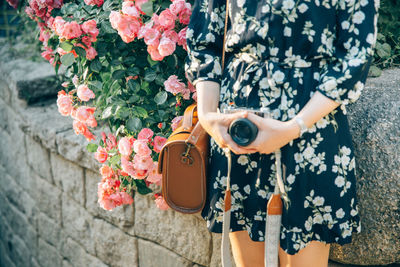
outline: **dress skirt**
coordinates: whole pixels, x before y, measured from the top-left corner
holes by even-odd
[[[274,119],[284,121],[292,119],[306,104],[317,91],[339,103],[339,107],[313,125],[308,132],[281,148],[284,186],[289,200],[283,209],[280,245],[285,252],[293,255],[313,240],[329,243],[347,244],[351,242],[352,234],[361,231],[356,190],[356,162],[346,112],[346,105],[355,102],[361,94],[372,58],[376,35],[376,22],[378,3],[371,0],[327,2],[311,1],[271,1],[231,0],[226,48],[226,60],[224,69],[221,68],[221,58],[224,20],[225,0],[202,0],[195,3],[187,34],[188,56],[185,66],[188,78],[194,85],[205,80],[218,82],[221,87],[219,105],[221,110],[228,107],[266,108]],[[264,241],[264,237],[267,202],[274,190],[276,170],[274,154],[251,154],[237,155],[232,152],[231,192],[232,200],[231,231],[246,230],[253,241]],[[227,157],[211,137],[211,143],[207,181],[207,199],[202,214],[211,232],[222,233],[223,204],[227,174]]]

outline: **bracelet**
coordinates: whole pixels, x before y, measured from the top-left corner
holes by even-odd
[[[303,136],[304,133],[308,132],[308,129],[303,120],[299,117],[296,117],[294,118],[296,123],[299,125],[300,129],[300,134],[299,138]]]

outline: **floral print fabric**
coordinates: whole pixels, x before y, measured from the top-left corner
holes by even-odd
[[[226,60],[224,70],[221,65],[226,0],[200,0],[195,2],[187,33],[188,56],[185,65],[188,79],[194,84],[206,80],[221,84],[220,110],[229,106],[267,109],[273,118],[284,121],[291,119],[302,109],[316,91],[340,103],[339,107],[313,125],[309,132],[281,148],[285,187],[290,201],[283,212],[280,245],[288,254],[295,254],[313,240],[329,243],[345,244],[351,242],[352,233],[361,231],[355,185],[355,162],[346,113],[346,105],[355,102],[362,92],[373,56],[376,41],[379,0],[339,0],[335,1],[317,0],[264,0],[260,1],[240,0],[230,0],[228,27],[226,43]],[[256,154],[234,155],[231,180],[232,200],[232,212],[231,231],[247,230],[254,241],[264,241],[266,205],[275,185],[274,154],[263,155]],[[222,232],[223,199],[226,186],[227,159],[212,138],[209,164],[207,202],[202,214],[210,231]]]

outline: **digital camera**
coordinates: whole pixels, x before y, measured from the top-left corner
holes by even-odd
[[[247,118],[238,118],[231,123],[228,129],[228,132],[234,142],[241,146],[247,146],[253,142],[256,138],[258,134],[258,129],[256,125]],[[266,108],[257,109],[239,108],[234,108],[230,107],[222,110],[223,113],[227,114],[246,111],[262,117],[269,117],[271,112]]]

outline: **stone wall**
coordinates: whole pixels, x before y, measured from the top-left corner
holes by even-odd
[[[58,113],[54,96],[57,91],[52,67],[45,63],[35,63],[20,59],[14,60],[4,58],[0,62],[0,156],[0,266],[52,266],[161,266],[165,267],[196,266],[220,266],[220,236],[209,233],[203,220],[197,215],[184,215],[171,211],[159,211],[150,197],[135,195],[134,205],[119,207],[110,212],[100,208],[97,203],[97,184],[101,178],[98,172],[99,165],[85,149],[87,143],[83,137],[74,135],[70,118],[63,117]],[[398,179],[396,185],[386,186],[381,183],[386,196],[392,201],[388,215],[382,209],[383,219],[369,216],[366,202],[361,202],[365,234],[357,238],[363,245],[332,248],[331,257],[341,262],[363,264],[381,264],[400,263],[399,229],[400,225],[398,203],[399,182],[399,176],[393,168],[390,175],[380,169],[380,173],[388,174],[391,182]],[[360,188],[368,191],[368,173],[362,169]],[[380,142],[372,127],[367,141],[376,146]],[[394,75],[400,76],[400,70],[385,71],[382,81]],[[400,156],[393,146],[385,150],[394,160]],[[386,127],[387,131],[399,125],[388,119]],[[369,85],[380,86],[379,79],[370,79]],[[400,108],[398,98],[392,104],[394,112]],[[376,254],[369,256],[373,246],[381,248]],[[26,90],[40,93],[29,99]],[[400,142],[396,136],[392,136],[392,142],[398,146]],[[386,230],[384,237],[380,239],[375,234]],[[389,220],[390,225],[378,225],[384,219]],[[371,165],[380,167],[378,158]],[[368,223],[378,228],[368,230]],[[381,121],[375,127],[383,127]],[[375,153],[374,158],[383,156]],[[367,243],[372,235],[373,241]],[[360,252],[363,258],[357,257]]]

